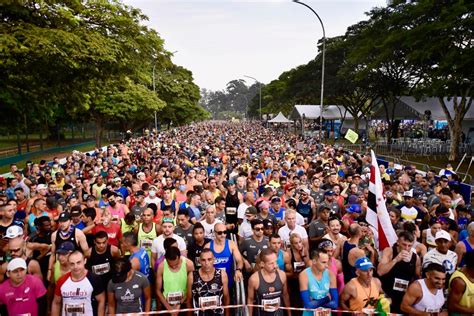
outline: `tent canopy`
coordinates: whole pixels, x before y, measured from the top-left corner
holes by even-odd
[[[319,105],[296,105],[290,114],[290,119],[295,120],[299,120],[304,116],[305,119],[316,119],[320,117],[320,109],[321,109]],[[343,106],[339,105],[325,105],[322,117],[327,120],[332,120],[343,119],[343,118],[351,120],[353,117]]]
[[[400,96],[394,104],[387,104],[391,119],[393,114],[393,119],[398,120],[418,120],[423,119],[424,114],[427,110],[431,111],[431,119],[434,120],[442,121],[447,119],[438,98],[433,97],[422,99],[418,101],[413,97],[409,96]],[[374,119],[387,119],[384,106],[381,103],[372,117]],[[454,99],[444,98],[445,103],[452,117],[454,117]],[[464,120],[474,120],[474,107],[471,106],[465,115]]]
[[[283,112],[279,112],[279,114],[275,117],[267,122],[271,123],[292,123],[292,121],[286,118],[282,113]]]

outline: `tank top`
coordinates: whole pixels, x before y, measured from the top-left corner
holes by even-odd
[[[229,193],[227,193],[225,201],[226,201],[226,206],[225,210],[226,218],[227,223],[234,224],[238,223],[237,213],[237,209],[240,203],[238,196],[238,192],[237,191],[232,195]]]
[[[426,229],[426,242],[428,250],[428,251],[433,249],[437,247],[436,246],[435,237],[432,235],[431,230],[432,229],[428,229],[430,228]]]
[[[408,288],[409,283],[414,279],[416,272],[416,262],[417,258],[416,254],[412,250],[412,255],[409,262],[401,261],[396,263],[390,271],[386,274],[380,277],[380,278],[384,292],[392,299],[392,309],[397,313],[402,313],[400,306],[403,298],[403,294]],[[392,245],[393,259],[399,254],[398,249],[396,244]]]
[[[216,268],[213,277],[210,281],[204,281],[199,274],[199,270],[193,271],[192,298],[194,308],[207,307],[213,306],[216,307],[223,305],[223,293],[222,270]],[[195,311],[193,315],[200,316],[220,316],[224,314],[224,310],[221,308],[216,308],[211,310],[207,310]]]
[[[55,249],[59,249],[62,243],[66,241],[70,241],[75,246],[75,250],[80,250],[82,253],[82,249],[78,246],[76,236],[76,227],[75,229],[72,225],[70,228],[72,231],[66,239],[61,238],[61,235],[59,229],[57,232],[55,242]]]
[[[356,286],[356,293],[357,293],[356,297],[351,297],[349,301],[349,307],[351,311],[362,311],[364,308],[373,309],[376,307],[377,302],[379,298],[379,291],[378,287],[373,279],[371,280],[370,289],[367,289],[361,285],[358,279],[356,277],[350,281]],[[368,304],[368,300],[373,300],[371,301],[376,305]]]
[[[343,277],[343,273],[340,273],[338,272],[337,261],[338,260],[333,257],[331,257],[330,260],[330,264],[328,268],[336,277],[338,293],[341,293],[343,288],[344,282]]]
[[[229,277],[228,280],[228,287],[230,288],[233,284],[233,256],[231,252],[228,239],[226,239],[224,249],[219,253],[215,251],[214,246],[214,241],[213,239],[210,243],[210,248],[212,251],[215,257],[215,261],[214,266],[216,269],[225,269],[226,272]]]
[[[277,260],[277,264],[280,270],[285,271],[285,267],[284,258],[283,250],[281,249],[279,249],[278,252]]]
[[[150,262],[150,258],[145,248],[141,248],[136,252],[131,254],[129,258],[129,260],[133,260],[131,259],[136,258],[139,260],[140,264],[140,268],[139,272],[140,272],[145,275],[149,280],[150,278],[150,269],[151,265]]]
[[[420,301],[416,303],[413,307],[418,311],[431,312],[433,313],[438,312],[441,310],[445,302],[444,293],[443,295],[443,290],[439,289],[436,290],[436,294],[432,294],[432,293],[428,288],[426,284],[425,279],[415,280],[420,284],[422,291],[423,295]]]
[[[118,209],[112,208],[111,206],[107,206],[107,208],[110,213],[112,217],[112,219],[116,219],[119,220],[124,218],[125,217],[124,206],[123,204],[120,204]]]
[[[111,263],[113,262],[113,258],[111,252],[111,245],[107,245],[106,251],[101,254],[97,253],[95,247],[91,247],[91,254],[86,263],[86,267],[95,274],[99,276],[106,285],[111,280]]]
[[[466,250],[466,252],[463,257],[460,264],[460,267],[463,267],[465,264],[465,260],[464,258],[467,253],[470,252],[474,251],[474,250],[469,243],[467,239],[462,240],[463,244],[464,243]]]
[[[294,249],[290,247],[290,249],[292,256],[291,260],[292,268],[294,273],[298,273],[304,270],[306,266],[306,264],[303,259],[303,261],[296,261],[295,256],[293,250]]]
[[[258,271],[259,281],[259,286],[256,292],[256,300],[258,305],[263,305],[265,308],[257,308],[257,315],[262,316],[268,316],[272,315],[277,316],[283,315],[282,310],[277,308],[282,305],[282,299],[283,285],[280,278],[279,272],[277,269],[276,273],[275,280],[270,283],[266,282],[263,276],[261,271]]]
[[[269,212],[274,215],[276,219],[281,221],[282,220],[284,219],[284,211],[285,209],[283,207],[279,209],[278,212],[272,208],[269,209]]]
[[[452,275],[449,281],[449,287],[451,283],[455,278],[460,278],[465,282],[466,286],[466,288],[463,294],[459,303],[461,306],[469,308],[474,308],[474,300],[472,299],[474,296],[474,282],[471,282],[469,279],[462,271],[456,270]],[[450,315],[457,316],[466,315],[468,314],[454,313],[450,313]]]
[[[152,243],[155,238],[157,238],[156,228],[156,224],[152,222],[152,228],[149,232],[145,232],[143,229],[143,224],[141,223],[139,224],[138,233],[138,238],[139,246],[147,250],[147,252],[150,259],[152,255],[151,252]]]
[[[311,207],[311,201],[306,202],[308,203],[303,203],[301,199],[298,202],[296,209],[298,213],[302,215],[302,216],[307,220],[308,224],[312,216]]]
[[[164,261],[163,278],[163,294],[166,299],[170,305],[180,305],[183,300],[186,296],[187,288],[187,277],[186,258],[181,256],[181,264],[180,269],[176,272],[171,271],[168,265],[167,259]]]
[[[160,209],[162,210],[166,208],[164,207],[171,206],[172,211],[174,212],[176,211],[175,202],[173,199],[170,205],[165,204],[165,202],[163,199],[160,203]]]
[[[355,267],[351,266],[348,259],[350,250],[356,247],[356,245],[352,244],[347,241],[344,241],[341,258],[342,267],[343,269],[344,279],[344,283],[346,284],[357,275],[355,273]]]

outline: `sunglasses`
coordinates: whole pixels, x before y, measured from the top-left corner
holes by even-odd
[[[263,231],[263,228],[259,227],[254,228],[254,230],[258,232],[260,231]]]
[[[215,231],[215,234],[219,235],[223,235],[226,234],[226,231]]]

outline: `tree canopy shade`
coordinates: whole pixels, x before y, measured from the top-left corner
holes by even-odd
[[[66,120],[74,119],[95,121],[97,128],[97,142],[99,146],[103,121],[117,121],[125,127],[141,126],[151,121],[154,112],[178,103],[196,108],[195,120],[206,118],[206,113],[198,107],[198,88],[193,82],[191,72],[172,64],[169,53],[163,47],[163,41],[155,31],[142,24],[147,18],[140,11],[117,0],[67,1],[11,1],[3,1],[0,7],[0,103],[9,116],[5,121],[13,126],[23,119],[24,112],[28,115],[28,120],[43,118],[52,124]],[[161,80],[155,94],[152,84],[153,70]],[[175,124],[182,124],[188,122],[177,117]]]

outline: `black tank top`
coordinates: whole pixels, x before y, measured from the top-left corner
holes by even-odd
[[[279,316],[283,315],[281,309],[277,309],[274,311],[272,311],[272,307],[277,307],[282,306],[282,295],[283,287],[278,270],[277,271],[275,280],[271,283],[267,283],[263,277],[262,272],[258,270],[259,282],[259,286],[256,291],[256,295],[257,305],[262,305],[267,308],[258,308],[257,315],[262,316]]]
[[[76,228],[74,228],[73,227],[72,232],[66,239],[61,238],[61,235],[59,230],[58,230],[56,235],[55,244],[56,250],[60,248],[61,244],[66,241],[71,241],[75,248],[75,250],[78,250],[82,252],[82,250],[79,246],[77,242],[76,235]]]
[[[384,292],[392,299],[392,311],[395,307],[396,313],[401,313],[400,305],[402,301],[403,295],[406,291],[410,282],[415,278],[416,270],[416,265],[417,255],[412,252],[412,256],[409,262],[401,261],[395,264],[391,270],[386,274],[380,277],[380,278]],[[399,254],[396,243],[392,247],[393,255],[392,257],[394,258]]]
[[[293,250],[294,249],[290,247],[291,255],[291,262],[292,268],[294,273],[299,273],[305,269],[306,268],[305,263],[303,255],[302,257],[303,261],[296,261],[295,256]]]
[[[343,270],[344,278],[344,283],[347,284],[352,278],[356,277],[355,270],[355,269],[349,262],[349,254],[350,250],[351,250],[357,246],[346,241],[344,241],[342,252],[341,261]]]
[[[238,195],[238,191],[236,191],[232,196],[229,191],[228,193],[227,193],[225,201],[226,201],[226,207],[225,211],[226,215],[226,222],[230,224],[236,224],[238,221],[237,213],[237,209],[240,203]]]
[[[107,248],[105,252],[99,255],[94,247],[91,248],[91,253],[90,257],[87,261],[86,267],[95,274],[99,276],[105,282],[107,282],[103,284],[108,284],[111,278],[111,266],[113,259],[111,252],[111,245],[107,245]]]
[[[199,274],[198,270],[193,271],[193,279],[194,281],[192,287],[192,299],[194,308],[198,308],[206,306],[223,306],[223,294],[222,271],[221,269],[215,269],[213,278],[209,281],[204,281]],[[198,311],[193,314],[199,316],[220,316],[224,314],[224,310],[221,308],[214,308],[216,309]]]

